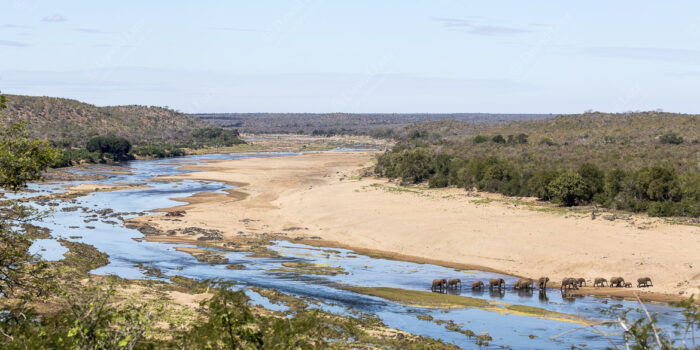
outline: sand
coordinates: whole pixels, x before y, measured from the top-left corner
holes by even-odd
[[[514,199],[453,189],[400,188],[384,179],[356,176],[371,164],[377,152],[331,152],[280,157],[237,159],[187,167],[198,171],[168,178],[224,181],[239,187],[227,194],[201,194],[185,200],[189,203],[173,209],[187,210],[181,221],[169,221],[161,214],[140,218],[163,229],[191,226],[220,229],[227,239],[241,234],[282,233],[292,238],[318,236],[317,244],[350,248],[368,252],[378,252],[407,260],[433,262],[448,266],[475,267],[535,278],[547,275],[554,281],[567,277],[584,277],[592,282],[595,277],[621,276],[635,284],[638,277],[647,276],[652,278],[655,287],[625,290],[649,296],[662,295],[671,298],[700,294],[700,226],[667,224],[664,220],[635,215],[629,220],[591,219],[591,215],[549,207],[523,205]],[[596,289],[588,288],[586,293],[603,294],[610,288]]]

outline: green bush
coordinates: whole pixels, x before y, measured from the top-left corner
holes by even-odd
[[[549,189],[549,184],[556,178],[561,174],[557,171],[549,170],[541,170],[536,172],[533,176],[529,178],[527,186],[529,195],[534,196],[542,200],[552,200],[552,195]]]
[[[676,145],[684,143],[684,139],[680,136],[675,133],[669,133],[663,135],[659,137],[659,141],[663,144],[672,144]]]
[[[476,135],[478,136],[474,137],[473,142],[477,144],[483,143],[489,140],[488,139],[488,138],[484,136],[480,135]]]
[[[98,152],[102,154],[110,154],[106,157],[116,160],[124,160],[129,158],[128,155],[131,150],[132,145],[128,140],[122,137],[111,135],[105,136],[95,136],[89,140],[85,147],[88,152]]]
[[[584,178],[578,173],[572,171],[568,171],[560,175],[548,185],[548,189],[553,199],[565,205],[572,206],[587,198],[587,187]]]

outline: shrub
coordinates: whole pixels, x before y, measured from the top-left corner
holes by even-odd
[[[545,137],[543,139],[542,137],[538,143],[538,144],[543,145],[552,146],[556,144],[552,139]]]
[[[492,142],[502,144],[506,143],[506,139],[501,135],[500,134],[492,137]]]
[[[675,133],[668,133],[659,137],[659,141],[663,144],[675,144],[673,145],[681,144],[684,142],[683,138]]]
[[[572,171],[568,171],[560,175],[549,184],[548,187],[553,199],[565,205],[570,206],[574,205],[582,200],[586,198],[587,192],[586,183],[580,174]]]
[[[635,181],[637,193],[641,198],[654,201],[678,200],[680,193],[678,178],[674,169],[657,166],[653,167],[646,167],[639,170],[635,176]]]
[[[429,178],[429,187],[432,188],[440,188],[447,187],[448,185],[448,178],[444,175],[440,174],[436,174]]]
[[[473,142],[477,144],[483,143],[489,140],[488,139],[488,138],[484,136],[480,135],[476,135],[478,136],[474,137]]]
[[[557,171],[549,170],[540,170],[533,175],[528,181],[527,188],[528,186],[528,194],[536,197],[542,200],[552,200],[552,195],[548,187],[551,182],[561,174]]]

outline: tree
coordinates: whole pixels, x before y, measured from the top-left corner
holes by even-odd
[[[542,200],[549,200],[553,197],[549,190],[549,185],[553,180],[559,176],[559,172],[552,170],[540,170],[531,177],[528,181],[528,190],[530,194],[535,196]]]
[[[9,297],[17,287],[26,293],[34,289],[29,281],[40,277],[43,266],[36,255],[29,254],[29,248],[32,243],[25,233],[16,228],[18,224],[29,220],[36,213],[28,208],[19,204],[15,201],[3,201],[0,213],[0,297]],[[24,129],[22,124],[18,123],[0,131],[0,187],[6,190],[15,191],[25,187],[28,181],[41,179],[44,170],[59,159],[60,151],[50,147],[46,140],[30,139]],[[4,96],[0,100],[0,107],[4,107]]]
[[[585,163],[580,165],[578,172],[583,179],[586,185],[586,199],[589,200],[593,199],[594,195],[603,192],[605,174],[599,167],[594,164],[589,163]]]
[[[60,151],[51,147],[48,141],[30,138],[24,129],[24,124],[20,123],[16,123],[0,131],[0,187],[12,191],[16,191],[26,186],[27,182],[40,179],[44,170],[51,165],[58,161],[61,155]]]
[[[572,171],[568,171],[558,176],[548,186],[549,191],[554,199],[565,205],[570,206],[574,205],[586,197],[587,188],[584,180],[580,174]]]
[[[492,137],[492,142],[502,144],[506,143],[506,139],[501,135],[500,134]]]
[[[86,145],[86,149],[90,152],[98,152],[102,154],[107,153],[112,154],[116,160],[127,159],[132,146],[128,140],[122,137],[111,135],[105,136],[96,136],[90,139]]]
[[[646,167],[637,171],[635,178],[635,185],[638,195],[643,199],[655,201],[677,200],[681,193],[677,174],[673,168],[656,166],[654,167]]]

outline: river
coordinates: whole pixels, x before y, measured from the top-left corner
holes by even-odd
[[[131,161],[121,166],[129,173],[106,173],[106,178],[96,181],[68,181],[60,183],[32,183],[29,188],[35,192],[5,195],[11,198],[36,196],[65,191],[64,185],[87,183],[111,184],[117,182],[147,184],[148,188],[135,188],[109,192],[96,192],[77,198],[75,202],[56,202],[52,205],[33,203],[38,209],[51,211],[50,215],[35,224],[51,229],[53,238],[36,240],[31,250],[50,260],[61,259],[66,250],[55,240],[60,238],[90,244],[109,255],[109,264],[91,272],[100,275],[114,274],[126,278],[149,278],[138,265],[159,268],[165,276],[176,275],[199,279],[219,278],[235,282],[247,291],[253,303],[272,309],[284,309],[247,288],[253,287],[270,288],[284,293],[315,298],[324,301],[318,307],[340,314],[349,314],[348,308],[376,315],[388,326],[416,334],[437,338],[464,348],[475,348],[474,339],[436,324],[435,320],[450,320],[479,335],[486,331],[493,339],[486,348],[540,349],[547,348],[571,348],[572,344],[594,349],[603,348],[610,345],[606,338],[588,328],[551,340],[553,336],[581,326],[577,323],[475,308],[434,309],[410,306],[337,288],[342,285],[401,288],[412,290],[429,290],[430,282],[436,275],[460,278],[466,287],[459,294],[484,299],[496,304],[531,306],[582,317],[592,320],[605,320],[611,317],[599,312],[608,308],[637,309],[637,302],[596,297],[565,298],[556,290],[550,290],[543,299],[536,293],[519,293],[511,288],[516,277],[478,271],[464,271],[432,265],[373,258],[342,249],[322,249],[280,240],[270,247],[279,253],[280,257],[253,258],[244,252],[224,252],[229,261],[225,264],[211,264],[200,262],[189,254],[174,249],[188,244],[162,243],[134,240],[144,236],[139,231],[125,227],[122,222],[96,216],[94,211],[110,209],[127,219],[149,210],[181,205],[170,198],[187,196],[202,192],[219,192],[233,187],[222,183],[201,181],[156,182],[151,178],[186,172],[181,166],[208,160],[260,157],[293,156],[297,153],[270,153],[265,154],[219,154],[190,156],[173,159]],[[333,275],[307,275],[284,271],[283,263],[290,262],[318,263],[341,268],[345,273]],[[646,303],[649,311],[658,314],[659,326],[671,330],[673,323],[683,320],[679,310],[660,303]],[[468,287],[474,279],[484,281],[495,277],[505,278],[508,288],[504,293],[474,292]],[[611,339],[622,342],[621,329],[609,329],[602,326],[599,330],[611,332]],[[238,270],[226,269],[228,263],[242,264],[246,268]],[[94,171],[100,173],[100,166],[95,166]],[[75,210],[62,209],[77,206]],[[426,320],[428,314],[433,321]]]

